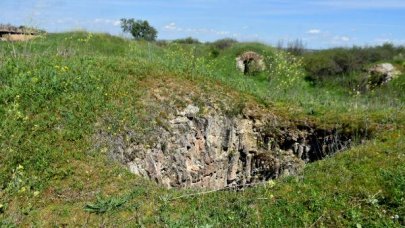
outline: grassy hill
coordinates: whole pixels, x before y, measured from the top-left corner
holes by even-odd
[[[133,226],[274,226],[354,226],[399,227],[405,225],[405,91],[405,75],[367,93],[358,93],[336,85],[336,80],[331,84],[314,84],[307,80],[301,59],[261,44],[253,43],[236,43],[222,49],[206,44],[152,43],[130,41],[108,35],[77,32],[73,33],[50,34],[24,43],[0,43],[0,226],[7,226]],[[122,165],[111,159],[102,147],[96,147],[95,136],[98,131],[106,131],[115,136],[130,129],[146,135],[157,125],[161,124],[156,117],[160,110],[146,98],[157,89],[165,89],[170,94],[176,94],[175,106],[183,107],[185,98],[197,102],[204,96],[223,103],[227,112],[238,113],[246,106],[258,105],[291,122],[314,123],[320,126],[342,126],[369,131],[372,136],[362,144],[330,158],[306,165],[303,175],[278,179],[259,186],[237,191],[218,191],[201,194],[198,190],[166,189],[132,174]],[[235,61],[236,55],[251,49],[263,54],[271,65],[271,69],[253,76],[246,76],[236,70]]]

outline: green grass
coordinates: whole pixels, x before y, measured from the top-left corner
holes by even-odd
[[[0,43],[0,226],[64,226],[88,225],[127,226],[141,225],[198,226],[370,226],[404,226],[405,212],[404,206],[405,152],[404,76],[367,94],[353,94],[338,85],[337,81],[321,86],[315,86],[305,80],[299,64],[293,65],[284,54],[262,44],[250,43],[237,43],[219,52],[216,58],[210,54],[211,47],[206,44],[185,45],[177,44],[158,46],[152,43],[130,41],[108,35],[78,32],[72,33],[51,34],[25,43]],[[320,126],[346,125],[354,129],[364,129],[374,132],[374,138],[365,144],[333,157],[307,166],[302,176],[277,180],[275,185],[259,186],[238,192],[224,191],[178,198],[194,192],[190,190],[167,190],[131,174],[122,166],[109,159],[104,149],[95,146],[94,138],[99,129],[118,135],[129,128],[147,136],[161,113],[146,98],[151,89],[166,87],[168,91],[181,97],[193,90],[193,100],[198,103],[199,97],[206,96],[222,100],[229,113],[240,112],[241,107],[251,104],[260,104],[286,120],[312,122]],[[265,55],[268,63],[277,66],[278,71],[269,71],[248,78],[236,70],[234,60],[237,54],[252,49]],[[176,105],[182,106],[181,99]]]

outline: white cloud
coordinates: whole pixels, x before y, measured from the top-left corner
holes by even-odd
[[[235,34],[231,35],[235,38],[239,39],[243,41],[250,41],[254,40],[255,41],[259,41],[261,38],[259,34],[246,34],[235,33]]]
[[[333,43],[346,43],[352,40],[349,36],[334,36],[333,39]]]
[[[53,20],[52,23],[55,24],[77,24],[81,22],[78,20],[73,19],[73,18],[68,17],[66,18],[58,18],[57,20]]]
[[[320,34],[321,32],[321,30],[319,29],[311,29],[307,31],[308,34],[317,35],[315,34]]]
[[[254,33],[254,34],[249,33],[249,34],[235,32],[224,30],[219,30],[211,28],[190,28],[178,26],[175,22],[172,22],[162,27],[163,31],[170,33],[177,33],[181,35],[181,36],[204,37],[209,37],[208,40],[213,39],[223,38],[226,37],[231,37],[240,40],[248,41],[261,39],[260,38],[259,34]],[[245,30],[249,28],[248,26],[243,26],[241,30]]]
[[[164,26],[164,30],[169,31],[182,31],[182,29],[177,27],[176,23],[172,22],[170,23],[169,24]]]
[[[356,34],[337,34],[327,30],[322,30],[321,32],[316,35],[307,31],[306,35],[301,39],[305,41],[306,42],[311,44],[315,44],[320,47],[332,47],[349,46],[355,44],[358,39],[355,35]]]
[[[92,21],[94,25],[95,24],[102,24],[106,25],[119,26],[120,24],[120,20],[102,19],[104,18],[97,18]]]
[[[351,40],[351,38],[347,36],[341,36],[340,39],[345,42],[347,42]]]
[[[384,37],[377,37],[379,38],[375,38],[373,41],[374,44],[378,44],[380,45],[386,43],[391,43],[397,45],[405,45],[405,39],[395,39]]]
[[[193,35],[210,34],[218,35],[223,36],[230,35],[231,33],[227,31],[218,30],[205,28],[184,28],[177,26],[177,24],[173,22],[171,22],[163,27],[164,30],[170,32],[180,32],[189,34]]]
[[[386,42],[391,43],[392,41],[392,40],[388,38],[378,38],[374,39],[374,42],[377,43],[388,43]]]
[[[401,0],[346,0],[337,0],[333,1],[325,0],[314,0],[308,3],[315,5],[321,6],[332,7],[336,9],[390,9],[405,8],[405,1]]]

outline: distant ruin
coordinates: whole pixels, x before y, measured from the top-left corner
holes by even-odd
[[[35,37],[39,34],[44,32],[36,29],[23,26],[16,27],[16,26],[0,24],[0,41],[22,41],[31,39]]]
[[[236,58],[236,66],[239,70],[245,74],[245,75],[263,71],[267,68],[266,67],[264,61],[264,57],[255,52],[251,51],[247,51]]]

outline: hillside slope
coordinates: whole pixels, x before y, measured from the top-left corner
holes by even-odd
[[[404,77],[400,77],[391,83],[366,94],[350,94],[337,88],[317,87],[306,81],[299,60],[261,44],[249,43],[238,43],[213,55],[212,47],[206,44],[190,45],[134,42],[103,34],[77,33],[52,34],[24,43],[0,43],[0,224],[6,226],[137,226],[224,226],[398,226],[405,225],[405,142]],[[132,132],[154,143],[157,129],[166,129],[166,124],[176,112],[184,110],[189,104],[201,108],[211,106],[228,116],[244,118],[252,111],[258,116],[271,115],[281,122],[282,127],[299,126],[341,130],[350,133],[358,142],[350,149],[314,163],[307,164],[302,172],[239,191],[206,191],[195,189],[169,189],[131,173],[100,139],[100,135],[108,135],[112,138],[123,137]],[[246,50],[254,50],[265,56],[271,66],[268,71],[252,76],[246,76],[236,70],[234,57]]]

